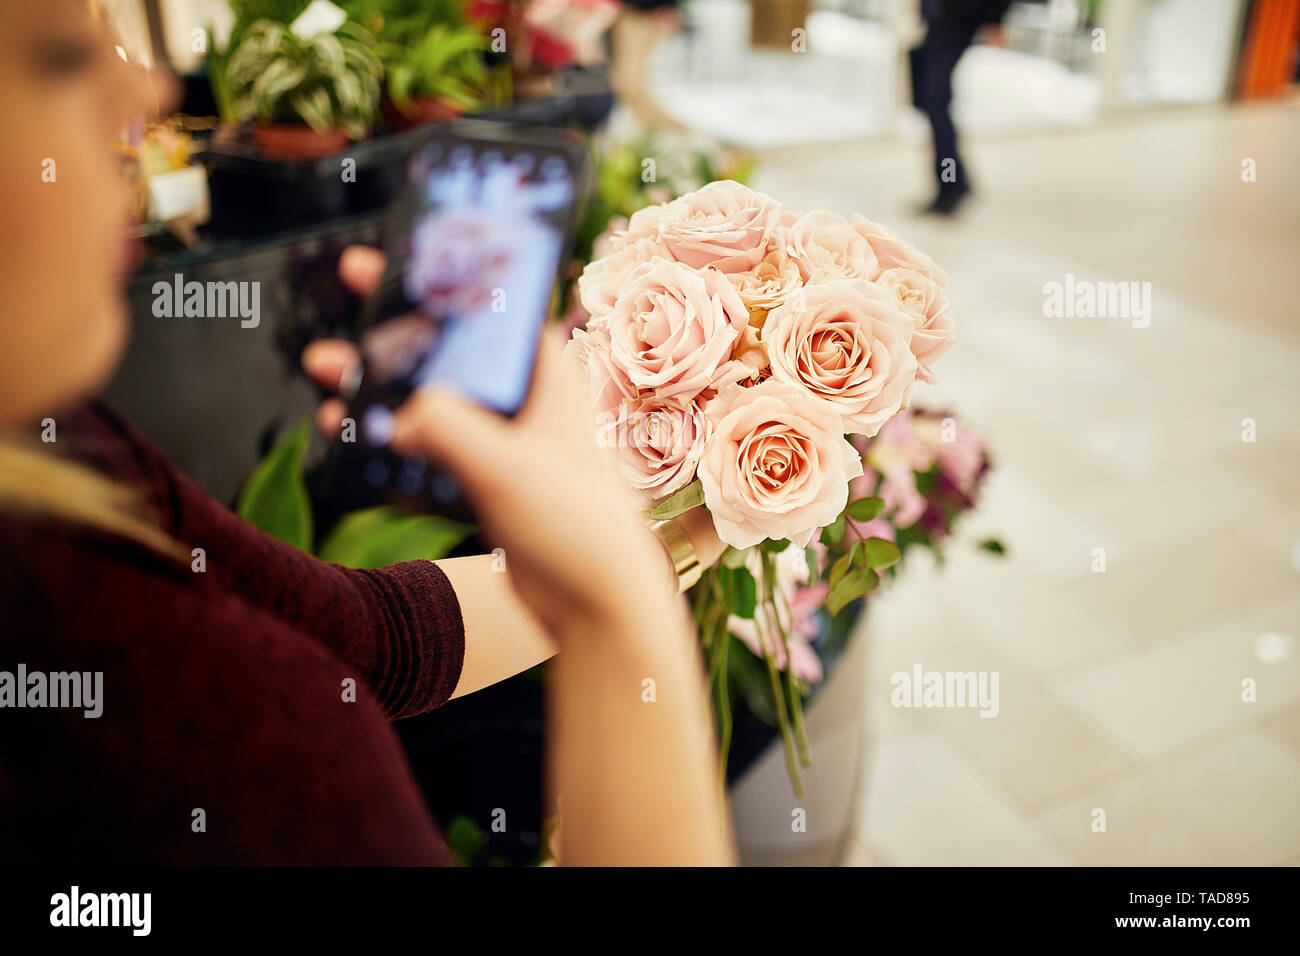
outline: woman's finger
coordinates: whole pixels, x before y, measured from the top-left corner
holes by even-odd
[[[327,437],[334,438],[341,430],[343,420],[347,412],[346,404],[341,399],[327,399],[318,407],[316,415],[316,423],[319,430]]]
[[[353,244],[345,249],[339,261],[339,275],[345,286],[355,294],[364,297],[368,296],[378,289],[386,267],[386,255],[373,247]]]
[[[418,388],[394,414],[394,429],[390,447],[400,454],[410,454],[440,463],[454,474],[470,491],[483,493],[498,477],[515,475],[520,463],[512,458],[515,445],[510,439],[510,430],[504,418],[470,399],[441,386]]]
[[[339,391],[344,383],[354,374],[360,360],[360,354],[355,344],[339,339],[321,339],[308,344],[302,354],[301,363],[304,370],[310,378],[323,388],[333,391]]]

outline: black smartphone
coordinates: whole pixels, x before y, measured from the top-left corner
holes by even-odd
[[[383,234],[388,266],[379,290],[362,304],[360,376],[346,390],[350,421],[338,445],[333,484],[351,505],[386,503],[469,521],[473,516],[454,478],[430,462],[396,455],[389,449],[394,411],[414,390],[433,383],[448,386],[504,416],[514,416],[528,397],[537,350],[558,281],[566,267],[579,207],[588,187],[588,152],[578,137],[551,129],[478,121],[464,121],[437,128],[409,157],[404,182]]]

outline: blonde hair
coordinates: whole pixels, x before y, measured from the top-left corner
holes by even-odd
[[[189,556],[184,548],[150,519],[142,496],[126,485],[116,482],[86,466],[56,457],[44,451],[13,440],[0,439],[0,510],[50,517],[113,534],[143,545],[163,555],[187,561]]]

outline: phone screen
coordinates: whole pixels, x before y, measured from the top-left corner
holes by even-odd
[[[367,303],[362,347],[364,371],[352,405],[360,453],[385,448],[392,434],[392,411],[421,386],[443,384],[503,415],[515,415],[527,400],[538,344],[565,259],[583,181],[585,150],[553,134],[468,123],[458,125],[456,133],[442,132],[417,149],[408,162],[405,187],[389,223],[385,243],[389,265],[379,293]],[[429,495],[442,506],[453,496],[454,483],[419,463],[372,455],[358,475],[372,489],[392,484],[402,497]]]

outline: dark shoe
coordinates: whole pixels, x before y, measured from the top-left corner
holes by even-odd
[[[941,190],[933,202],[922,210],[923,214],[929,215],[952,216],[969,195],[971,191],[970,186],[952,186]]]

